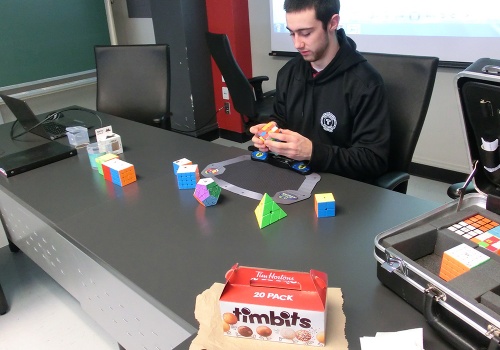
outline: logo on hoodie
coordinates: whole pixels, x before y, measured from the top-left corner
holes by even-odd
[[[321,124],[324,130],[328,132],[333,132],[337,125],[337,120],[335,116],[331,113],[329,112],[325,112],[321,117]]]

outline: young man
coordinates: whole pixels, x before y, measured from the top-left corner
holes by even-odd
[[[285,64],[278,74],[276,85],[275,115],[273,119],[281,129],[281,133],[272,133],[268,139],[264,141],[254,135],[253,139],[254,145],[262,151],[270,151],[297,160],[307,160],[313,171],[328,172],[363,181],[369,182],[386,172],[389,152],[390,126],[385,91],[381,77],[356,50],[356,43],[346,36],[343,29],[338,29],[339,21],[339,0],[285,0],[284,7],[286,14],[287,27],[296,48],[300,54]],[[264,124],[251,127],[250,131],[255,135]]]

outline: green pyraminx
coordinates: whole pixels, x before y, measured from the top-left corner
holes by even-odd
[[[261,229],[287,216],[287,214],[281,209],[267,193],[265,193],[259,204],[255,210],[255,214],[258,222]]]

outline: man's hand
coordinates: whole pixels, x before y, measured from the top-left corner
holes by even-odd
[[[264,141],[260,139],[258,135],[257,134],[266,124],[267,123],[264,123],[256,125],[253,126],[249,129],[250,133],[254,134],[253,138],[252,136],[252,141],[255,147],[259,149],[259,151],[264,152],[268,152],[269,150],[264,143]]]
[[[280,133],[269,133],[269,139],[264,142],[260,140],[262,146],[258,147],[255,139],[258,139],[255,135],[253,139],[254,145],[262,151],[266,149],[277,154],[296,160],[310,160],[312,153],[312,142],[307,138],[298,133],[282,128]],[[280,141],[273,141],[270,139],[275,139]]]

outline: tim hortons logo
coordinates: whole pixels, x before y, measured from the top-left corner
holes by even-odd
[[[250,309],[245,307],[244,309],[236,308],[234,309],[233,313],[239,321],[246,323],[259,324],[269,324],[275,326],[284,326],[288,327],[293,326],[298,326],[302,328],[311,328],[311,320],[307,318],[301,318],[297,312],[294,312],[291,314],[285,311],[280,312],[278,316],[274,311],[270,311],[269,314],[261,313],[263,314],[252,313]]]
[[[295,282],[294,277],[290,277],[283,274],[279,275],[274,273],[275,272],[271,272],[268,274],[266,274],[260,271],[257,271],[257,279],[258,279],[279,280],[293,282]]]

